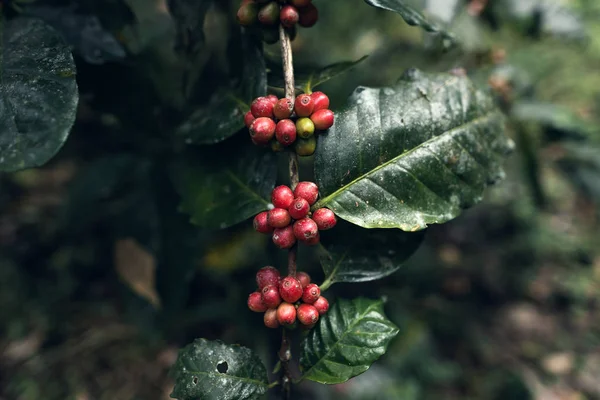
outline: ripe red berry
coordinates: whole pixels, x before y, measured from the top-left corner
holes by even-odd
[[[310,325],[314,324],[318,321],[319,317],[319,313],[317,309],[313,305],[307,304],[301,304],[297,310],[297,318],[301,324],[306,325]]]
[[[294,195],[292,191],[289,187],[284,185],[280,185],[275,188],[272,192],[271,197],[271,201],[273,205],[277,208],[281,208],[286,209],[290,207],[294,200]]]
[[[316,149],[316,143],[317,145],[316,139],[313,135],[307,139],[298,138],[294,145],[294,149],[297,155],[302,156],[309,156],[313,155]]]
[[[267,309],[262,300],[262,297],[260,292],[254,292],[249,295],[247,303],[250,310],[254,311],[255,312],[265,312]]]
[[[336,225],[337,221],[335,214],[330,210],[326,208],[322,208],[317,210],[313,213],[312,218],[317,225],[319,230],[327,230],[332,228]]]
[[[281,23],[284,27],[289,28],[293,27],[299,20],[299,13],[297,9],[293,6],[289,5],[286,5],[282,7],[280,14],[280,19]]]
[[[298,117],[309,117],[312,113],[314,108],[314,104],[313,100],[310,95],[306,94],[301,94],[295,99],[294,109]]]
[[[310,284],[311,280],[311,279],[310,275],[305,272],[298,272],[296,275],[296,280],[297,278],[300,282],[303,288]]]
[[[253,2],[244,2],[238,10],[237,15],[237,20],[240,25],[244,26],[248,26],[253,24],[258,21],[257,15],[258,17],[258,5]]]
[[[267,218],[268,212],[265,211],[260,213],[256,215],[253,221],[253,225],[255,230],[260,233],[266,233],[264,234],[272,233],[274,229],[270,226],[268,225]]]
[[[280,99],[275,105],[273,112],[276,118],[281,120],[289,118],[292,114],[294,108],[294,104],[292,100],[287,98]]]
[[[315,129],[320,130],[326,130],[332,127],[334,123],[334,114],[331,110],[327,109],[323,109],[315,112],[310,116],[311,121],[314,123]]]
[[[251,128],[250,127],[255,118],[250,110],[245,114],[244,118],[244,122],[247,128]]]
[[[320,290],[319,286],[313,283],[304,287],[303,291],[302,300],[304,303],[313,304],[320,296],[321,291]],[[264,294],[263,296],[263,300],[269,308],[269,304],[265,301],[264,300]]]
[[[265,97],[273,104],[274,107],[278,101],[278,97],[276,95],[270,94]]]
[[[311,119],[306,117],[302,117],[297,120],[295,125],[297,134],[300,138],[306,139],[310,137],[314,134],[315,130],[315,126]]]
[[[256,279],[257,287],[261,290],[268,286],[273,286],[278,287],[280,279],[280,275],[279,271],[275,268],[271,266],[267,266],[262,268],[258,271],[256,275]]]
[[[273,1],[268,3],[261,8],[258,13],[258,19],[262,24],[267,25],[273,25],[279,22],[280,8],[278,2]]]
[[[277,318],[277,309],[273,308],[274,309],[269,309],[265,312],[264,317],[264,323],[266,327],[274,329],[278,328],[280,326],[279,322]]]
[[[305,241],[304,240],[304,244],[309,245],[307,246],[312,246],[316,245],[320,243],[320,235],[318,232],[317,235],[314,237]]]
[[[302,287],[298,279],[292,276],[287,276],[280,281],[279,286],[279,292],[284,301],[289,303],[293,303],[297,301],[302,297],[303,291]]]
[[[312,0],[289,0],[289,4],[290,3],[294,6],[300,8],[300,7],[304,7],[311,3]]]
[[[312,305],[316,308],[320,315],[323,315],[328,311],[329,307],[329,303],[325,297],[321,296]]]
[[[250,131],[250,135],[254,141],[260,144],[267,144],[274,137],[275,131],[276,126],[274,121],[270,118],[263,117],[259,117],[253,121],[249,130]]]
[[[274,208],[268,212],[267,218],[267,222],[271,227],[276,228],[283,228],[287,226],[291,223],[291,219],[290,215],[288,211],[282,208]]]
[[[252,102],[251,107],[251,112],[253,116],[257,118],[262,117],[273,118],[273,107],[274,107],[272,102],[269,98],[265,97],[258,97]]]
[[[318,228],[316,223],[312,219],[308,218],[303,218],[303,219],[296,221],[293,226],[293,231],[296,238],[298,240],[305,242],[315,238],[318,234]]]
[[[279,228],[274,230],[272,238],[273,242],[278,248],[283,249],[288,249],[292,247],[296,243],[296,239],[294,235],[293,228],[290,224],[284,228]]]
[[[275,135],[278,142],[284,146],[288,146],[292,144],[296,141],[297,132],[295,123],[289,119],[283,119],[277,123],[276,128]]]
[[[276,312],[278,322],[282,325],[291,325],[295,322],[297,313],[294,305],[289,303],[283,302],[285,303],[281,303],[277,309],[277,314]]]
[[[313,100],[314,106],[313,113],[319,110],[325,109],[329,109],[330,101],[327,95],[322,92],[318,91],[312,93],[311,96]]]
[[[306,199],[310,205],[313,205],[316,201],[318,197],[318,186],[313,182],[307,181],[303,181],[298,183],[294,191],[294,195],[296,198],[299,197]]]
[[[275,308],[280,304],[282,300],[278,289],[278,285],[267,285],[262,290],[262,299],[263,303],[268,309]]]
[[[306,28],[311,27],[315,25],[318,19],[318,9],[312,4],[308,4],[307,6],[299,9],[299,25]],[[260,12],[259,14],[259,21],[260,19]]]
[[[310,210],[310,206],[307,201],[303,198],[298,197],[294,200],[292,204],[288,209],[290,216],[294,219],[298,220],[303,218],[307,216]]]

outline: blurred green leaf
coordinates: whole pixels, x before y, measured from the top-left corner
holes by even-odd
[[[176,37],[176,49],[187,54],[193,54],[199,50],[201,45],[205,39],[203,28],[204,28],[204,20],[207,12],[214,0],[167,0],[168,9],[174,20],[177,32]]]
[[[385,317],[383,310],[383,300],[373,300],[360,297],[352,300],[340,299],[335,303],[310,332],[301,344],[300,362],[303,373],[302,378],[326,384],[335,384],[343,382],[366,371],[380,356],[384,354],[390,341],[398,334],[398,328]]]
[[[566,142],[561,145],[565,153],[558,162],[558,164],[570,181],[586,195],[592,199],[597,203],[600,203],[600,147],[584,142]]]
[[[173,366],[170,373],[176,382],[171,397],[181,400],[212,399],[226,400],[257,399],[268,390],[268,382],[266,369],[259,357],[249,349],[236,345],[227,345],[219,341],[210,341],[203,339],[197,339],[180,351],[177,361]]]
[[[313,208],[328,207],[343,219],[366,228],[399,228],[406,231],[416,231],[426,228],[428,224],[447,222],[480,201],[486,185],[502,179],[504,175],[501,165],[504,158],[512,149],[512,143],[504,134],[504,118],[487,93],[477,89],[466,77],[443,74],[427,74],[417,70],[409,70],[396,86],[378,89],[362,87],[357,88],[349,101],[349,106],[336,114],[336,122],[327,134],[320,135],[315,163],[315,174],[322,198]]]
[[[40,20],[27,18],[17,18],[7,22],[0,18],[0,171],[13,171],[42,165],[55,155],[65,142],[75,120],[78,100],[75,65],[70,50],[56,31]]]

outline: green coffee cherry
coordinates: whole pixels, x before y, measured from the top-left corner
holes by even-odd
[[[274,25],[279,23],[280,13],[280,8],[278,4],[274,1],[273,1],[260,8],[258,15],[258,19],[262,24],[267,25]]]
[[[265,43],[270,44],[274,44],[278,42],[279,38],[279,32],[277,27],[265,26],[263,26],[261,30],[262,35],[262,39]]]
[[[248,26],[252,25],[258,21],[258,15],[259,9],[257,4],[253,2],[249,2],[241,5],[237,13],[237,20],[240,25],[244,26]]]
[[[298,137],[305,139],[309,138],[309,137],[313,136],[315,130],[315,126],[313,122],[310,118],[305,117],[299,118],[296,122],[296,128]]]
[[[308,156],[313,155],[316,149],[316,144],[317,144],[315,136],[311,136],[310,138],[306,139],[298,138],[295,144],[295,149],[296,153],[300,156]]]

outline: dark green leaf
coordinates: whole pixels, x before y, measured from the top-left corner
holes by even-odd
[[[40,20],[25,18],[19,18],[6,22],[0,21],[0,170],[13,171],[42,165],[55,155],[64,143],[75,120],[78,98],[78,93],[75,78],[75,65],[69,49],[57,32]]]
[[[409,5],[407,1],[403,0],[363,0],[369,5],[398,13],[404,19],[406,23],[412,26],[419,26],[428,32],[440,34],[449,44],[454,44],[456,41],[454,35],[447,31],[440,25],[428,19],[413,6]]]
[[[396,86],[379,89],[360,87],[355,90],[346,109],[336,114],[336,122],[327,134],[320,135],[315,163],[315,174],[322,198],[314,207],[328,207],[343,219],[366,228],[399,228],[406,231],[417,231],[433,223],[444,223],[458,216],[462,210],[480,202],[486,184],[493,183],[505,176],[500,164],[514,144],[504,136],[504,118],[489,95],[475,88],[466,77],[446,74],[426,74],[416,70],[409,70]]]
[[[171,375],[175,381],[175,387],[170,397],[180,400],[195,400],[199,399],[212,400],[246,400],[257,399],[267,391],[268,383],[266,369],[259,357],[249,349],[236,345],[227,345],[219,341],[210,341],[203,339],[197,339],[192,343],[180,350],[178,359],[171,369]]]
[[[600,148],[585,142],[567,142],[562,145],[564,151],[564,155],[558,162],[558,166],[578,189],[587,196],[591,198],[596,204],[600,204],[600,179],[597,178],[600,176]]]
[[[301,350],[300,361],[304,379],[327,384],[335,384],[343,382],[366,371],[386,350],[389,343],[398,334],[398,328],[385,317],[383,310],[384,301],[361,298],[351,300],[339,299],[322,318],[301,344]]]
[[[223,229],[243,221],[266,209],[270,201],[270,194],[275,185],[277,171],[275,154],[261,149],[249,143],[249,137],[240,138],[238,147],[228,141],[214,147],[207,147],[191,150],[178,162],[173,170],[173,177],[177,190],[182,198],[180,210],[190,215],[192,223],[208,228]],[[221,156],[228,153],[227,157]]]
[[[338,282],[361,282],[370,281],[382,278],[391,274],[398,270],[402,265],[418,248],[422,242],[425,231],[410,233],[395,229],[366,230],[351,224],[339,222],[335,230],[322,232],[322,243],[326,250],[326,254],[320,259],[326,276],[326,281],[333,283]]]

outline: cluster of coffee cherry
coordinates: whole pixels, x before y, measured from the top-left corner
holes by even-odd
[[[305,182],[299,182],[294,191],[287,186],[283,185],[276,187],[272,192],[271,200],[274,208],[268,211],[262,212],[255,216],[253,224],[256,231],[261,233],[272,234],[272,239],[275,245],[282,249],[290,249],[298,240],[308,245],[315,245],[319,243],[320,239],[319,231],[331,229],[335,226],[337,221],[334,213],[325,207],[310,213],[310,206],[314,204],[318,197],[318,187],[314,182]]]
[[[296,277],[292,276],[281,278],[279,271],[273,267],[267,266],[259,270],[256,275],[256,279],[258,290],[249,295],[247,305],[253,312],[264,312],[264,325],[270,328],[277,328],[281,325],[286,326],[291,326],[298,320],[305,328],[312,328],[318,320],[320,316],[326,313],[329,307],[327,299],[321,296],[319,286],[314,283],[310,283],[311,279],[309,275],[303,272],[298,273]]]
[[[274,151],[280,151],[284,148],[293,145],[297,154],[303,156],[313,155],[316,145],[315,132],[328,130],[334,124],[334,113],[328,109],[330,102],[328,96],[321,92],[313,92],[311,95],[303,94],[297,97],[295,102],[287,98],[278,99],[275,95],[271,95],[257,98],[252,102],[250,111],[245,114],[244,121],[249,130],[253,143],[257,145],[270,145]]]

